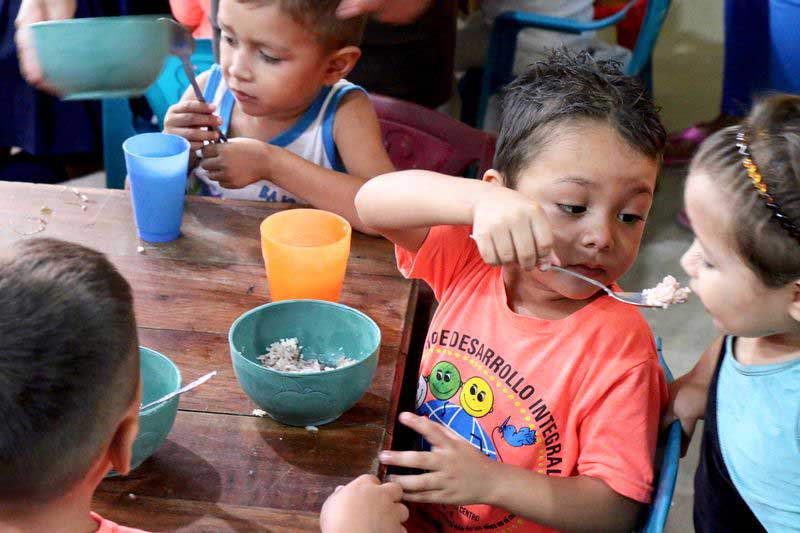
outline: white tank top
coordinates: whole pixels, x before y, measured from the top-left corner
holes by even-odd
[[[343,172],[346,171],[339,157],[333,137],[334,117],[342,97],[352,90],[364,90],[360,87],[345,80],[341,80],[334,85],[324,87],[312,104],[294,125],[266,142],[272,145],[284,148],[309,161],[325,168]],[[229,189],[221,187],[217,182],[209,179],[206,171],[198,165],[192,172],[192,177],[199,187],[201,194],[214,197],[296,203],[305,204],[304,200],[267,180],[260,180],[241,189]],[[225,82],[219,64],[214,64],[211,69],[209,78],[204,91],[204,97],[218,106],[214,113],[224,119],[220,129],[227,134],[235,98]]]

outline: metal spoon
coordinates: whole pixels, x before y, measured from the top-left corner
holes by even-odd
[[[613,298],[621,302],[647,308],[654,308],[665,309],[665,306],[654,305],[646,303],[646,299],[643,292],[619,292],[613,291],[601,283],[591,278],[582,275],[576,272],[551,264],[550,269],[574,276],[603,290]]]
[[[167,401],[174,397],[200,386],[211,378],[216,375],[217,371],[212,371],[187,385],[158,399],[140,407],[140,412],[153,406]]]
[[[187,28],[170,18],[162,17],[157,20],[166,22],[170,27],[170,53],[178,57],[181,62],[184,72],[189,80],[198,101],[206,104],[206,101],[196,79],[193,67],[190,60],[195,48],[195,42],[193,37]],[[218,134],[220,142],[225,142],[228,140],[219,127],[214,127]]]

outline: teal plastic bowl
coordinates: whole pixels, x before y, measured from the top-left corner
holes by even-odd
[[[379,328],[371,318],[349,306],[318,300],[287,300],[260,306],[245,313],[234,322],[229,331],[229,339],[232,363],[239,384],[252,401],[277,421],[292,426],[322,425],[333,421],[357,402],[367,390],[376,370],[381,337]],[[256,357],[265,353],[273,342],[294,337],[298,339],[304,359],[316,359],[333,366],[342,355],[358,361],[350,366],[321,372],[301,373],[278,372],[263,366]]]
[[[142,94],[157,78],[169,53],[170,27],[164,22],[159,22],[155,16],[132,16],[128,17],[107,17],[60,20],[35,23],[30,26],[37,56],[46,81],[58,90],[66,100],[125,97]]]
[[[166,438],[171,430],[177,413],[179,402],[179,397],[175,397],[165,402],[140,411],[139,430],[133,446],[131,469],[136,468],[156,451]],[[140,347],[140,362],[142,385],[142,405],[152,402],[181,387],[181,375],[177,366],[167,357],[158,352],[145,347]]]

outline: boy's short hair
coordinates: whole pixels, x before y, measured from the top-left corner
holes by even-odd
[[[360,46],[366,22],[366,16],[358,16],[340,20],[336,15],[336,10],[341,0],[234,0],[243,3],[250,3],[260,5],[269,5],[277,3],[281,9],[297,23],[307,28],[314,33],[321,45],[329,49],[337,49],[347,45]]]
[[[666,143],[666,132],[660,118],[658,110],[644,86],[638,79],[624,75],[617,61],[595,61],[587,51],[575,53],[562,48],[554,51],[544,60],[536,63],[503,90],[501,105],[501,125],[494,164],[495,168],[504,175],[508,186],[514,188],[520,172],[527,167],[546,145],[558,124],[583,119],[602,121],[608,124],[636,150],[660,162]]]
[[[800,238],[785,229],[767,206],[767,201],[754,187],[743,164],[744,155],[739,152],[737,135],[740,131],[745,134],[749,152],[770,194],[791,223],[800,226],[800,95],[776,94],[758,100],[741,125],[726,128],[716,133],[703,142],[691,162],[689,172],[704,172],[714,185],[730,194],[729,206],[733,214],[732,239],[735,250],[766,286],[776,288],[800,279]]]
[[[0,501],[46,501],[64,493],[83,479],[103,448],[109,444],[123,415],[135,399],[139,380],[138,341],[130,286],[103,254],[78,245],[53,239],[35,239],[21,242],[0,259]]]

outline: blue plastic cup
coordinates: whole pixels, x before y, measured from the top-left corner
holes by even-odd
[[[131,195],[137,231],[141,239],[150,242],[167,242],[177,239],[180,235],[187,178],[190,143],[180,136],[162,133],[144,133],[129,138],[123,143],[127,172],[130,179]]]

